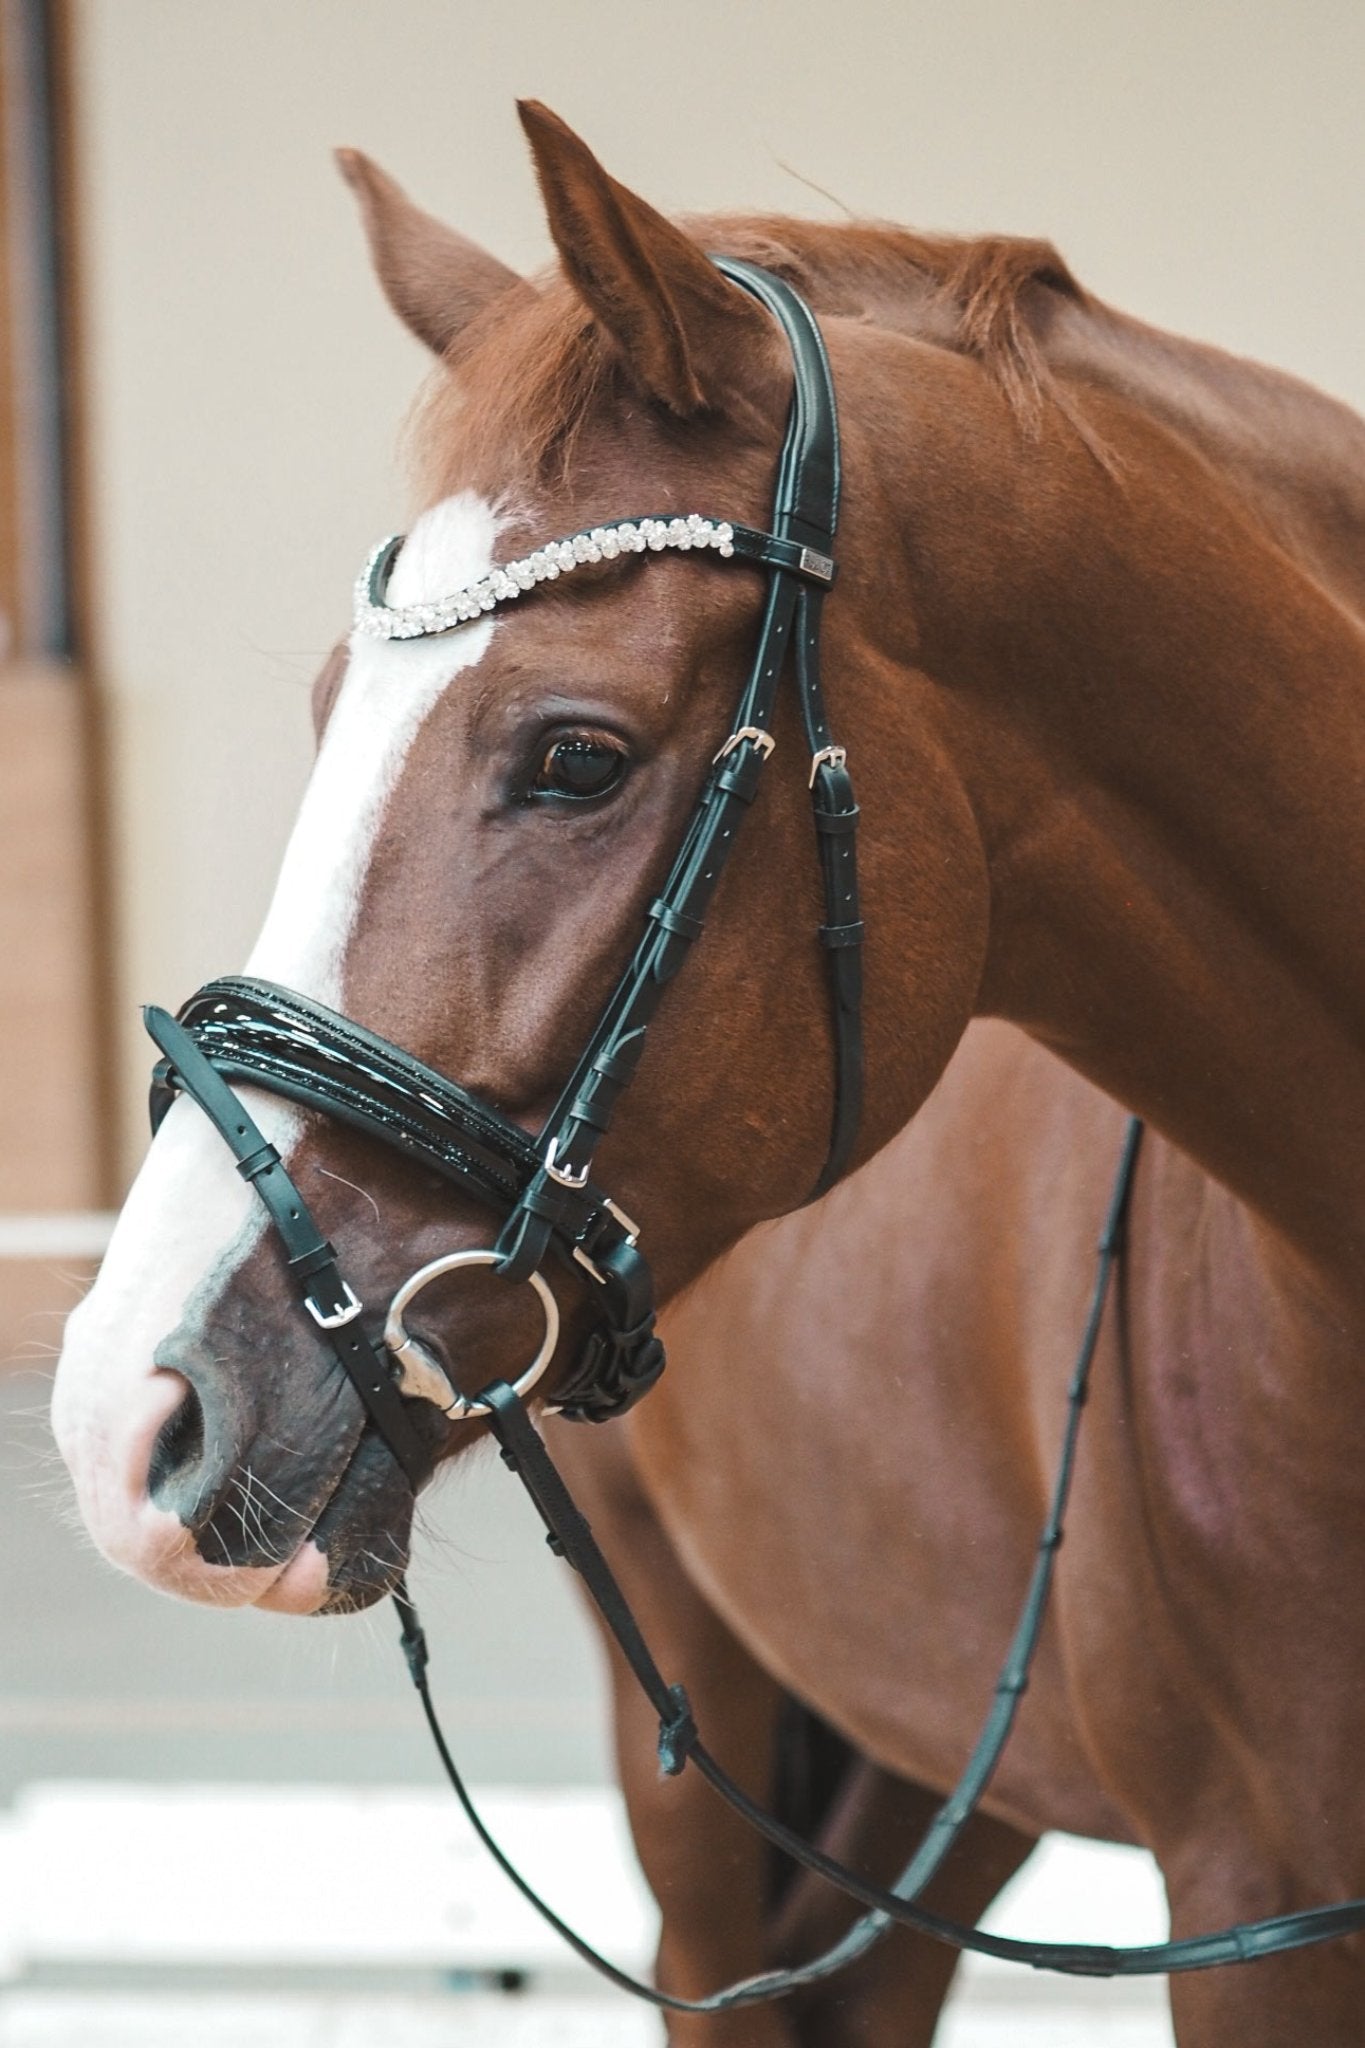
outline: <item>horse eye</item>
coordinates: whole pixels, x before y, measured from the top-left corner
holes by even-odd
[[[583,799],[601,796],[616,785],[624,771],[625,757],[621,748],[605,739],[581,735],[557,740],[548,749],[531,787],[533,795]]]

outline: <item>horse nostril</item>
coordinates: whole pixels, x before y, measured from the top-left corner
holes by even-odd
[[[204,1450],[204,1413],[201,1401],[193,1385],[186,1381],[183,1400],[161,1428],[154,1445],[149,1463],[147,1487],[149,1495],[160,1506],[158,1496],[200,1465]]]

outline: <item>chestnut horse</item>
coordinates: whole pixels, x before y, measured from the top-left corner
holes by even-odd
[[[1358,1385],[1365,1320],[1365,840],[1365,427],[1289,378],[1155,332],[1095,302],[1044,243],[930,240],[890,227],[737,218],[673,225],[612,179],[555,116],[523,109],[562,270],[530,284],[422,213],[361,156],[344,156],[389,300],[443,364],[418,426],[424,509],[393,572],[395,603],[430,602],[545,540],[645,506],[765,522],[791,376],[781,337],[701,253],[718,248],[788,277],[821,315],[841,404],[845,477],[839,580],[826,606],[825,681],[863,802],[868,1104],[852,1172],[805,1210],[828,1134],[832,1047],[800,731],[788,703],[765,786],[602,1157],[611,1188],[640,1217],[664,1296],[671,1369],[638,1411],[606,1432],[549,1425],[666,1668],[686,1677],[709,1742],[755,1792],[770,1788],[783,1697],[806,1703],[857,1752],[826,1836],[886,1875],[961,1762],[987,1701],[1038,1533],[1124,1105],[1155,1127],[1138,1175],[1125,1280],[1103,1342],[1055,1609],[1013,1746],[930,1902],[973,1914],[1052,1826],[1151,1847],[1180,1933],[1365,1893],[1365,1408]],[[664,555],[590,573],[437,638],[339,648],[318,679],[319,755],[252,969],[343,1010],[537,1129],[639,925],[726,722],[756,625],[762,578],[705,556]],[[178,1102],[150,1151],[95,1289],[71,1321],[53,1412],[91,1532],[116,1563],[188,1598],[337,1612],[379,1597],[406,1555],[412,1496],[295,1298],[249,1192],[196,1107]],[[666,1912],[661,1979],[690,1994],[811,1943],[835,1923],[830,1895],[798,1884],[765,1920],[763,1853],[695,1782],[658,1783],[642,1707],[619,1691],[622,1770],[643,1864]],[[488,1219],[442,1184],[352,1131],[244,1091],[372,1303],[429,1258],[488,1240]],[[1353,1941],[1175,1981],[1180,2048],[1344,2048],[1362,2038],[1365,1948]],[[898,1933],[836,1989],[796,2006],[672,2026],[675,2043],[927,2043],[949,1979],[947,1956]],[[427,1317],[466,1388],[521,1367],[534,1338],[521,1292],[462,1277]],[[453,1458],[481,1434],[464,1423],[440,1447]]]

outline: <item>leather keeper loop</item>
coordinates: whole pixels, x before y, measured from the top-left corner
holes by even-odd
[[[716,788],[725,794],[733,796],[746,804],[751,804],[756,793],[764,761],[764,754],[750,741],[742,741],[722,762],[716,774]]]
[[[289,1270],[300,1281],[308,1280],[328,1267],[336,1268],[337,1256],[334,1246],[324,1240],[314,1247],[287,1261]],[[340,1293],[340,1283],[338,1274],[338,1293]]]
[[[860,817],[859,807],[855,804],[850,810],[829,811],[817,805],[813,807],[813,819],[816,831],[825,836],[845,836],[856,832]]]
[[[596,1055],[592,1062],[592,1070],[601,1075],[608,1081],[623,1086],[633,1076],[643,1042],[643,1034],[636,1032],[615,1051],[604,1049]]]
[[[675,1776],[681,1773],[698,1738],[698,1732],[686,1691],[680,1683],[667,1688],[672,1711],[660,1720],[657,1749],[662,1773],[666,1776]]]
[[[652,903],[648,914],[650,919],[671,935],[681,936],[693,942],[701,937],[704,927],[704,920],[659,898]]]
[[[588,1126],[600,1135],[606,1132],[610,1124],[616,1089],[613,1091],[613,1100],[608,1102],[596,1092],[585,1092],[575,1097],[569,1111],[569,1117],[573,1122]]]
[[[267,1142],[246,1156],[236,1162],[236,1169],[243,1179],[253,1182],[261,1175],[280,1163],[281,1157],[275,1146]]]
[[[863,920],[843,924],[823,925],[818,929],[822,945],[832,950],[857,947],[863,942],[865,928]]]
[[[495,1270],[499,1276],[513,1282],[523,1282],[531,1271],[539,1269],[547,1252],[551,1235],[550,1225],[544,1219],[519,1208],[513,1212],[496,1241],[494,1248],[501,1260]]]

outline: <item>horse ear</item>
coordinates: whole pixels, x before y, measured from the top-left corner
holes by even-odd
[[[445,355],[477,314],[494,300],[514,290],[529,295],[532,288],[506,265],[416,206],[392,177],[358,150],[342,148],[334,152],[339,169],[358,200],[375,270],[389,304],[411,332],[438,355]]]
[[[614,343],[640,388],[681,418],[706,410],[724,410],[751,385],[754,362],[766,362],[772,350],[772,325],[754,300],[728,282],[684,232],[611,176],[573,131],[539,101],[518,101],[518,111],[531,146],[552,236],[568,277]]]

